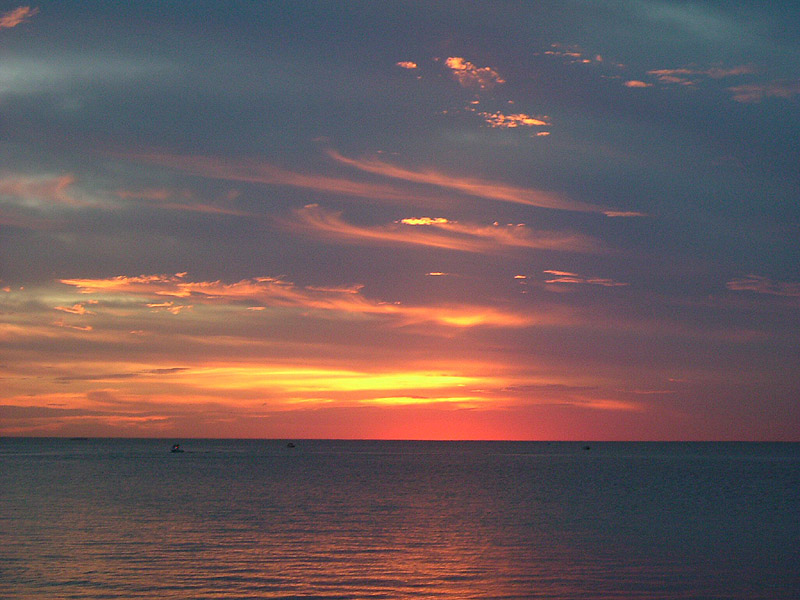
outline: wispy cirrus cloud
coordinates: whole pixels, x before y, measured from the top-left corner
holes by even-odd
[[[546,405],[572,406],[577,408],[612,411],[630,411],[641,412],[647,410],[647,406],[639,401],[611,397],[610,391],[594,385],[569,385],[557,383],[535,383],[533,384],[515,384],[503,389],[510,397],[523,401],[528,401],[532,397],[537,399],[537,403]],[[616,393],[625,393],[620,390],[615,390]]]
[[[605,287],[620,287],[627,286],[630,284],[623,282],[619,282],[612,279],[595,277],[586,277],[572,272],[556,270],[546,270],[542,272],[552,277],[545,281],[546,284],[578,284],[597,285]]]
[[[77,208],[93,207],[98,208],[112,208],[120,206],[120,202],[142,201],[165,210],[185,211],[242,216],[249,216],[248,214],[234,209],[195,201],[189,190],[172,190],[165,188],[150,188],[138,190],[124,189],[88,192],[80,187],[75,176],[70,173],[55,175],[29,175],[14,173],[2,173],[0,177],[0,204],[4,197],[11,203],[43,211],[57,206]]]
[[[251,214],[231,208],[195,201],[192,193],[188,190],[173,190],[165,188],[146,188],[144,189],[119,189],[114,191],[113,195],[123,200],[145,201],[161,209],[212,214],[238,216],[252,216]]]
[[[741,103],[752,104],[758,103],[768,98],[776,98],[789,99],[800,95],[800,80],[780,80],[762,84],[750,84],[727,88],[733,95],[734,100]]]
[[[259,161],[249,160],[236,161],[204,156],[180,155],[157,153],[124,155],[128,158],[179,170],[201,177],[266,185],[286,186],[356,198],[407,203],[411,201],[423,204],[438,205],[444,203],[441,198],[406,191],[387,185],[366,183],[342,178],[296,172]]]
[[[7,29],[15,27],[27,21],[39,12],[39,8],[33,8],[26,6],[21,6],[6,12],[0,15],[0,29]]]
[[[704,68],[687,68],[657,69],[648,71],[647,74],[653,76],[663,83],[671,83],[685,85],[693,85],[700,79],[707,78],[718,79],[754,73],[756,69],[750,65],[740,65],[727,68],[718,67]]]
[[[734,291],[747,291],[762,294],[791,297],[800,297],[800,282],[787,282],[775,281],[770,278],[763,276],[751,274],[744,277],[729,280],[726,284],[727,289]]]
[[[655,78],[659,84],[686,86],[690,87],[699,85],[710,79],[719,80],[755,74],[757,70],[753,65],[739,65],[731,67],[719,67],[701,68],[689,67],[651,70],[646,73]],[[747,104],[753,104],[758,103],[768,98],[790,99],[800,95],[800,80],[778,80],[766,82],[752,82],[753,77],[749,77],[751,82],[728,87],[727,91],[731,93],[734,101]],[[641,82],[627,82],[628,87],[643,87]],[[652,84],[643,84],[648,87]]]
[[[198,176],[268,185],[282,185],[359,198],[407,203],[411,202],[434,206],[442,205],[446,202],[439,197],[401,189],[388,185],[367,183],[329,176],[304,174],[256,161],[229,161],[210,157],[152,153],[126,155],[130,158],[181,170]],[[558,193],[530,188],[523,188],[494,181],[450,176],[434,171],[417,171],[396,166],[380,161],[348,158],[333,150],[328,150],[327,154],[336,161],[362,171],[408,182],[424,184],[456,191],[473,197],[551,209],[602,214],[609,216],[645,216],[641,212],[619,211],[587,203],[572,200]]]
[[[168,368],[145,368],[123,372],[107,372],[85,373],[78,375],[71,374],[57,377],[57,380],[66,383],[76,381],[102,381],[118,379],[130,379],[154,376],[158,377],[171,376],[188,370],[188,367],[170,367]],[[113,397],[106,395],[100,398],[103,402],[118,403]]]
[[[505,81],[492,67],[478,67],[461,57],[448,57],[445,61],[445,65],[450,71],[452,75],[459,83],[462,87],[482,90],[489,89],[497,85],[505,83]]]
[[[496,222],[490,225],[458,222],[441,217],[419,217],[405,218],[388,225],[368,227],[353,225],[343,220],[340,213],[325,210],[317,205],[309,205],[294,213],[295,217],[292,221],[285,221],[283,225],[294,230],[356,244],[401,245],[417,245],[476,253],[493,253],[512,248],[520,248],[588,253],[603,251],[601,244],[595,240],[581,234],[537,231],[520,224],[501,225]]]
[[[363,171],[401,180],[426,184],[458,191],[465,194],[486,199],[551,209],[605,214],[612,213],[617,216],[623,213],[595,205],[572,200],[560,194],[536,189],[513,186],[496,181],[450,176],[432,170],[424,171],[417,171],[396,166],[377,160],[355,159],[348,158],[333,150],[329,150],[328,155],[337,161]],[[626,216],[644,216],[640,213],[629,212]]]
[[[70,189],[77,179],[71,174],[34,176],[10,173],[0,174],[0,196],[10,197],[27,205],[38,206],[54,204],[76,206],[84,206],[88,204],[85,200],[75,198]]]
[[[83,294],[102,294],[104,298],[117,297],[140,297],[147,307],[166,310],[175,314],[196,305],[235,304],[245,307],[262,306],[273,308],[294,308],[302,310],[315,310],[330,317],[356,315],[391,318],[401,325],[431,323],[453,327],[494,326],[523,326],[533,322],[533,316],[489,306],[463,304],[455,305],[406,305],[395,302],[384,302],[367,298],[362,292],[362,286],[334,288],[303,287],[279,278],[261,277],[230,283],[218,281],[190,281],[184,272],[173,275],[162,274],[133,276],[119,276],[103,279],[61,279],[60,283],[73,287]],[[191,306],[172,299],[191,300]]]

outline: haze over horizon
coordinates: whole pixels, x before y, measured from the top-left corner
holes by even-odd
[[[791,2],[473,2],[192,2],[0,4],[0,436],[65,436],[521,440],[800,440],[800,6]]]

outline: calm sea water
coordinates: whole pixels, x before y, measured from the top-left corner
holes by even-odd
[[[121,598],[488,599],[800,599],[800,444],[670,443],[593,443],[588,451],[579,443],[503,443],[299,441],[294,449],[279,441],[182,440],[185,453],[170,454],[171,440],[0,439],[0,598]]]

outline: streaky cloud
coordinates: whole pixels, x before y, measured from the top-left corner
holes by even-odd
[[[729,280],[726,284],[727,289],[734,291],[747,291],[762,294],[791,297],[800,297],[800,282],[788,282],[774,281],[768,277],[752,274],[744,277]]]
[[[800,95],[800,80],[781,80],[763,84],[749,84],[731,87],[727,89],[733,94],[733,99],[738,102],[748,104],[756,104],[768,98],[773,98],[790,99],[796,96]]]
[[[233,216],[252,217],[252,214],[234,209],[200,202],[194,202],[190,191],[172,190],[165,188],[151,188],[139,190],[121,189],[113,191],[114,195],[123,200],[144,201],[163,210],[169,210]],[[176,197],[184,201],[175,201]]]
[[[5,173],[0,176],[0,195],[12,197],[25,204],[39,207],[49,205],[86,206],[87,202],[77,199],[70,193],[70,189],[77,179],[72,174],[36,176],[32,176],[9,173]]]
[[[500,182],[470,178],[449,176],[433,170],[417,171],[396,166],[380,161],[348,158],[333,150],[328,150],[328,155],[335,160],[359,170],[401,180],[432,185],[457,191],[468,195],[485,199],[558,210],[619,215],[621,212],[591,204],[575,201],[557,193],[535,189],[508,185]],[[632,216],[643,216],[639,213],[626,213]]]
[[[578,284],[597,285],[605,287],[622,287],[630,285],[624,282],[619,282],[609,278],[587,277],[571,272],[555,270],[545,270],[544,273],[553,276],[545,281],[546,284]]]
[[[439,197],[411,192],[387,185],[367,183],[329,176],[304,174],[256,161],[228,161],[213,157],[156,153],[124,155],[125,157],[180,170],[202,177],[269,185],[282,185],[365,199],[401,202],[406,205],[410,202],[433,205],[441,205],[446,202]],[[408,182],[425,184],[458,192],[478,198],[558,210],[603,214],[607,216],[645,216],[641,213],[631,211],[625,212],[572,200],[560,194],[536,189],[513,186],[494,181],[450,176],[434,171],[416,171],[399,167],[378,160],[360,160],[348,158],[334,150],[328,150],[326,154],[336,161],[362,171]]]
[[[428,305],[407,305],[397,302],[387,302],[370,299],[363,295],[360,287],[328,288],[302,287],[279,278],[261,277],[230,283],[218,281],[191,281],[186,278],[186,272],[173,275],[162,274],[133,276],[119,276],[103,279],[61,279],[60,283],[73,287],[83,294],[101,294],[105,297],[117,296],[140,297],[147,308],[167,311],[176,314],[198,305],[232,304],[319,311],[330,318],[353,316],[382,317],[394,320],[399,326],[429,323],[458,328],[481,326],[506,327],[526,326],[534,322],[539,317],[496,307],[466,304]],[[191,299],[192,305],[180,304],[171,299]]]
[[[406,204],[410,202],[437,205],[445,202],[440,198],[411,193],[391,186],[367,183],[321,175],[306,174],[281,168],[264,162],[252,160],[241,160],[237,161],[205,156],[181,155],[162,153],[148,153],[144,154],[127,154],[122,157],[175,169],[201,177],[258,184],[294,187],[343,196],[372,200],[381,200]]]
[[[302,209],[294,211],[294,220],[283,220],[282,225],[289,229],[354,244],[403,245],[417,245],[476,253],[494,253],[513,248],[589,253],[599,253],[605,251],[598,241],[582,234],[539,231],[533,230],[521,224],[501,225],[497,222],[487,225],[459,222],[440,217],[415,217],[405,218],[388,225],[368,227],[353,225],[343,220],[340,212],[328,211],[316,205],[308,205]]]
[[[696,76],[709,77],[713,79],[718,79],[754,73],[756,69],[750,65],[741,65],[728,68],[714,67],[706,69],[683,68],[661,69],[650,70],[647,73],[666,83],[682,83],[691,82],[690,76]]]

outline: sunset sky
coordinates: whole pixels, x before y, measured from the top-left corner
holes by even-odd
[[[0,2],[0,435],[74,436],[587,440],[800,440],[800,4],[793,2],[552,1],[532,2],[58,2],[27,5]]]

